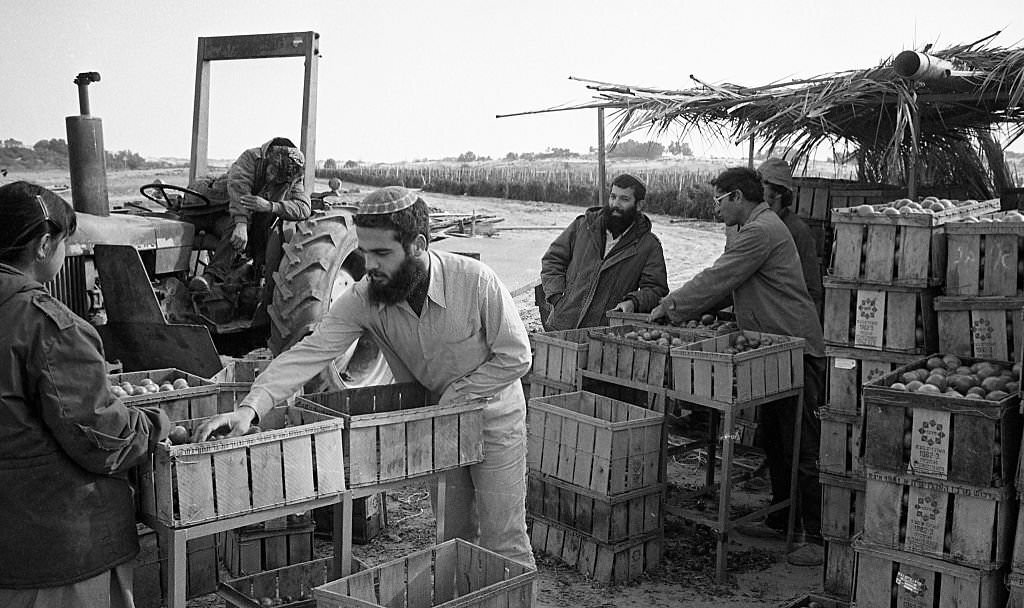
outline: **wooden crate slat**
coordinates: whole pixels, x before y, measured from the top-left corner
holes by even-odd
[[[275,442],[255,445],[250,448],[250,469],[252,477],[253,507],[258,508],[265,508],[283,503],[285,498],[283,476],[283,466],[280,443]]]
[[[379,467],[378,440],[378,427],[355,427],[349,429],[349,471],[348,484],[353,487],[370,484],[377,482],[377,472]]]
[[[407,474],[413,476],[428,473],[435,469],[433,452],[434,436],[434,419],[427,418],[419,420],[411,420],[406,424],[407,456]]]
[[[346,490],[345,482],[344,465],[343,434],[340,429],[333,431],[327,431],[314,434],[316,465],[316,473],[317,493],[323,495],[332,494]]]
[[[212,455],[214,469],[217,473],[216,486],[216,509],[222,515],[247,512],[251,507],[248,483],[249,476],[248,465],[245,450],[230,450],[223,452],[217,452]]]
[[[313,458],[312,441],[310,436],[306,435],[286,439],[281,441],[285,495],[285,500],[291,502],[315,495],[314,486]]]

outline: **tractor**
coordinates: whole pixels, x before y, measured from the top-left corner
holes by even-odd
[[[179,186],[157,182],[141,187],[141,195],[164,208],[131,202],[120,212],[111,213],[107,193],[100,119],[90,115],[87,86],[100,78],[94,71],[77,76],[81,116],[67,117],[72,194],[80,229],[69,239],[66,266],[47,288],[74,311],[96,323],[109,359],[120,361],[125,371],[174,367],[209,378],[221,368],[220,355],[239,356],[266,345],[275,357],[313,330],[334,299],[363,275],[352,219],[352,209],[329,197],[306,221],[281,223],[269,236],[264,268],[245,258],[215,290],[203,295],[188,292],[187,281],[198,272],[216,241],[177,215],[182,199],[205,200],[204,194]],[[307,159],[305,181],[308,189],[313,185],[318,34],[302,33],[200,38],[190,182],[205,168],[210,60],[262,57],[303,56],[307,62],[301,145]],[[309,385],[306,390],[325,390],[389,382],[390,372],[373,340],[361,340]]]

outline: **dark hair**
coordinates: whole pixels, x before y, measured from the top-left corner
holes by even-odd
[[[762,184],[758,175],[754,170],[744,167],[735,167],[724,170],[710,183],[723,193],[729,193],[738,190],[747,201],[759,203],[764,201]]]
[[[637,201],[645,200],[646,192],[646,187],[640,180],[633,176],[628,174],[620,174],[611,182],[611,186],[616,186],[623,189],[630,188],[633,190],[634,199]]]
[[[397,232],[398,241],[402,244],[404,248],[408,248],[418,235],[422,234],[429,244],[430,238],[430,228],[429,209],[425,201],[420,197],[411,206],[396,212],[381,214],[357,214],[354,218],[355,225],[359,227],[389,229]]]
[[[0,187],[0,262],[9,263],[16,262],[23,258],[26,250],[34,240],[45,234],[70,236],[77,230],[77,219],[73,208],[62,198],[48,189],[33,183],[18,181]]]
[[[764,182],[764,185],[772,194],[780,197],[780,203],[782,207],[791,207],[793,200],[793,194],[789,189],[779,185],[766,182]]]
[[[268,147],[280,146],[284,146],[294,148],[298,148],[290,139],[282,137],[276,137],[270,141]]]

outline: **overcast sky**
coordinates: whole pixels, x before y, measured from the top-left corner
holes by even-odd
[[[493,156],[559,147],[585,152],[596,140],[596,111],[564,112],[530,117],[495,119],[495,115],[589,100],[589,90],[567,76],[666,88],[687,88],[691,73],[706,81],[757,85],[776,80],[872,66],[902,50],[933,42],[940,46],[969,42],[1002,29],[998,43],[1012,47],[1024,40],[1024,6],[1020,0],[847,1],[799,0],[670,1],[538,0],[322,1],[69,0],[0,0],[0,139],[12,137],[30,145],[42,138],[65,138],[64,116],[79,114],[74,77],[80,71],[99,71],[103,81],[91,87],[92,114],[102,118],[107,150],[130,149],[148,157],[189,155],[197,37],[311,30],[320,33],[317,157],[371,161],[393,161],[454,156],[466,151]],[[302,59],[215,62],[212,73],[211,158],[234,158],[242,150],[281,134],[299,140]],[[691,138],[696,152],[720,150]],[[1010,149],[1024,150],[1020,141]]]

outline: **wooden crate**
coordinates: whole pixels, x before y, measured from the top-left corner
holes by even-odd
[[[983,488],[870,470],[866,472],[865,493],[866,514],[863,535],[865,540],[881,547],[913,553],[976,568],[991,569],[999,567],[1009,562],[1017,516],[1016,496],[1011,488]]]
[[[567,391],[579,390],[579,371],[585,368],[587,361],[588,346],[590,341],[588,328],[529,334],[533,357],[531,373],[531,384],[537,380],[544,380],[547,385]]]
[[[541,377],[531,375],[529,378],[529,392],[527,395],[529,398],[550,396],[579,391],[581,387],[577,384],[571,385]]]
[[[854,541],[856,556],[856,581],[853,602],[858,608],[901,608],[905,607],[940,608],[986,608],[1003,606],[1007,597],[1003,571],[971,568],[953,563],[876,546],[862,540]]]
[[[310,561],[313,557],[313,542],[314,524],[287,527],[283,529],[267,529],[249,530],[244,528],[227,531],[224,535],[224,564],[229,573],[235,577],[252,574],[291,565]]]
[[[333,571],[334,557],[327,557],[220,582],[218,593],[228,605],[238,608],[264,608],[269,605],[282,608],[314,608],[316,604],[312,594],[314,588],[334,580]],[[366,566],[359,560],[353,558],[350,570],[354,573],[365,570]]]
[[[137,528],[140,551],[132,562],[134,568],[133,581],[133,592],[136,608],[158,608],[165,603],[166,594],[164,588],[167,558],[166,549],[160,546],[157,532],[142,524],[137,524]],[[217,547],[213,535],[188,540],[186,544],[186,597],[190,598],[211,593],[216,591],[218,582],[218,560]]]
[[[658,566],[662,556],[664,540],[663,533],[657,532],[633,538],[617,544],[602,543],[564,526],[535,517],[530,526],[531,544],[535,550],[556,557],[586,576],[603,583],[623,583],[634,579]]]
[[[1014,535],[1013,551],[1011,555],[1011,568],[1015,571],[1024,573],[1024,509],[1018,509],[1018,513]],[[1018,493],[1021,489],[1018,483]]]
[[[873,286],[825,279],[824,283],[825,295],[824,341],[829,347],[854,348],[913,354],[923,354],[936,351],[938,346],[937,325],[932,300],[938,293],[938,289],[889,288],[883,289]]]
[[[428,608],[442,606],[456,606],[468,608],[503,606],[510,608],[527,608],[532,605],[537,573],[523,565],[460,539],[454,539],[407,556],[316,587],[313,592],[319,608],[368,608],[382,606],[393,608]]]
[[[387,492],[380,492],[353,499],[351,516],[352,524],[352,539],[353,543],[362,545],[370,542],[388,527]],[[334,506],[315,508],[313,513],[316,529],[316,535],[332,537],[334,528],[333,523],[333,514]]]
[[[863,412],[862,389],[864,383],[869,382],[889,373],[898,367],[915,361],[919,356],[915,355],[856,349],[828,347],[826,351],[828,358],[828,388],[827,401],[829,410],[838,413],[855,414]]]
[[[818,468],[820,472],[842,476],[855,476],[863,472],[864,438],[864,413],[836,412],[827,406],[818,409],[821,428]]]
[[[528,435],[527,464],[529,469],[604,495],[610,496],[652,486],[661,482],[662,432],[664,417],[657,413],[634,405],[586,392],[578,392],[531,400],[527,409],[527,427]]]
[[[1006,583],[1009,590],[1009,597],[1006,604],[1006,608],[1024,608],[1024,573],[1015,569],[1006,576]]]
[[[733,355],[722,351],[730,347],[732,339],[738,332],[703,340],[681,347],[673,348],[671,352],[672,382],[668,396],[686,402],[709,406],[742,406],[746,403],[765,400],[776,394],[803,387],[803,359],[805,340],[798,338],[748,331],[741,333],[761,339],[771,338],[773,344]]]
[[[1018,410],[1020,394],[1012,394],[997,402],[904,391],[889,388],[904,372],[925,365],[925,357],[864,386],[864,400],[866,411],[865,465],[873,469],[900,474],[912,474],[982,487],[997,487],[1013,483],[1020,442],[1021,416]],[[972,365],[977,360],[962,358],[964,365]],[[1011,363],[996,362],[1008,369]]]
[[[939,335],[939,351],[973,358],[1017,361],[1021,359],[1024,336],[1024,298],[1014,297],[975,297],[961,298],[939,297],[934,299]]]
[[[423,387],[415,383],[386,384],[303,396],[296,401],[317,404],[339,414],[346,422],[345,454],[349,486],[354,488],[374,485],[418,477],[481,462],[483,458],[483,410],[487,403],[480,401],[457,405],[431,405],[430,395]]]
[[[830,597],[817,594],[807,594],[785,604],[780,608],[848,608],[849,602],[838,598]]]
[[[612,310],[606,313],[610,326],[615,327],[626,325],[630,325],[636,328],[652,329],[690,329],[697,338],[707,338],[737,330],[738,326],[735,321],[735,317],[731,312],[721,311],[709,313],[715,316],[715,322],[710,325],[703,325],[697,320],[678,323],[667,323],[665,319],[659,319],[660,323],[653,323],[648,321],[649,313],[630,313]]]
[[[673,344],[664,345],[626,337],[631,334],[652,331],[667,333],[680,346],[703,338],[694,330],[675,328],[654,329],[628,325],[613,327],[590,330],[590,343],[586,368],[581,372],[582,377],[613,383],[640,390],[662,394],[670,384],[671,367],[669,353]]]
[[[869,216],[862,216],[850,209],[839,209],[832,211],[831,220],[834,227],[834,250],[829,271],[830,276],[835,279],[882,286],[927,287],[939,285],[945,277],[947,256],[944,223],[965,217],[998,210],[998,201],[986,201],[937,212],[889,215],[879,213]]]
[[[143,379],[151,379],[156,385],[184,378],[189,384],[188,388],[142,395],[122,397],[121,401],[128,406],[159,406],[172,421],[204,417],[233,410],[233,406],[225,409],[220,407],[217,386],[214,382],[183,371],[171,368],[153,370],[129,372],[107,375],[111,385],[127,382],[134,385],[139,385]]]
[[[863,530],[865,514],[864,477],[843,476],[821,473],[820,478],[822,497],[821,532],[825,542],[825,552],[823,568],[823,589],[826,593],[848,601],[852,595],[854,582],[854,553],[851,541]]]
[[[175,445],[159,443],[148,461],[139,467],[140,507],[142,513],[171,528],[179,528],[339,494],[345,491],[343,444],[344,421],[329,410],[310,404],[276,406],[260,419],[261,432],[245,436],[193,444]],[[206,418],[180,421],[191,433]]]
[[[616,543],[645,534],[662,530],[663,521],[664,484],[656,484],[612,497],[596,492],[532,471],[528,476],[527,510],[528,516],[542,518],[562,525],[605,543]]]
[[[256,377],[268,367],[272,360],[268,358],[253,359],[222,357],[222,362],[226,366],[210,379],[217,384],[219,389],[219,402],[220,411],[232,411],[237,403],[249,392]]]
[[[862,204],[875,204],[897,199],[904,195],[905,190],[897,186],[878,184],[859,183],[845,180],[815,178],[794,179],[795,187],[793,201],[793,211],[803,218],[829,221],[832,209],[856,206]]]
[[[993,222],[977,223],[953,222],[946,225],[947,243],[947,262],[945,280],[945,293],[950,296],[1024,296],[1024,223],[1006,222]],[[994,218],[1002,214],[993,214],[987,217]]]

